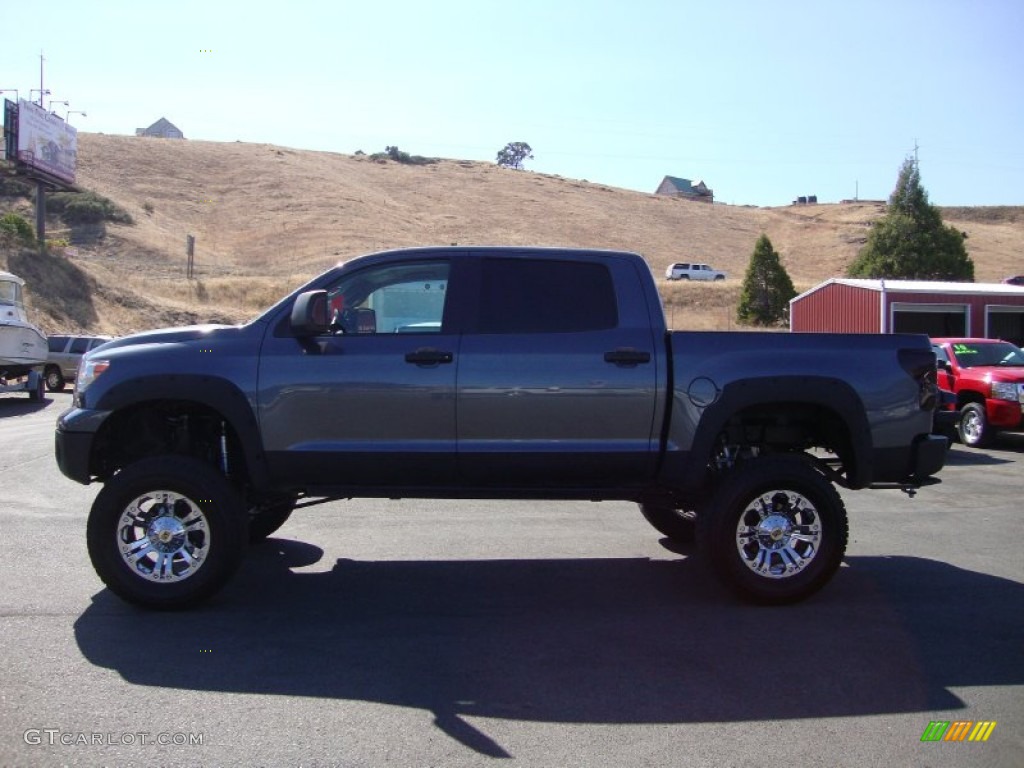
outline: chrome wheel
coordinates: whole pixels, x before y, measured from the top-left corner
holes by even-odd
[[[980,416],[974,411],[969,411],[963,416],[962,429],[969,442],[973,444],[980,440],[983,431]]]
[[[958,427],[960,438],[963,444],[969,447],[985,447],[991,442],[993,430],[988,422],[984,405],[977,403],[969,403],[962,408]]]
[[[90,559],[100,578],[113,593],[135,605],[164,610],[185,608],[199,604],[221,589],[238,567],[245,552],[247,536],[247,515],[241,496],[216,467],[196,458],[174,455],[160,455],[141,459],[110,476],[93,502],[86,531]]]
[[[698,535],[710,563],[718,575],[744,599],[763,604],[792,603],[810,596],[827,583],[839,567],[848,539],[847,515],[842,499],[832,484],[806,458],[796,455],[775,455],[740,462],[721,478],[719,488],[709,503],[697,516]]]
[[[760,576],[775,579],[784,579],[800,573],[813,561],[818,552],[822,534],[820,518],[813,504],[801,494],[792,491],[772,490],[758,496],[748,504],[739,518],[736,531],[736,546],[745,566]]]
[[[205,563],[211,540],[208,520],[200,507],[184,495],[171,491],[154,491],[137,497],[129,503],[120,516],[116,530],[118,549],[125,564],[138,576],[149,581],[165,583],[179,582],[194,576]]]

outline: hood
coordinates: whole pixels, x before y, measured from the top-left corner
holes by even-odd
[[[991,382],[1001,382],[1024,383],[1024,367],[1014,366],[974,366],[964,370],[973,378]]]
[[[142,332],[119,338],[106,343],[96,348],[92,352],[99,350],[108,351],[123,347],[147,344],[153,345],[160,344],[172,344],[204,339],[229,333],[237,333],[241,331],[241,326],[233,326],[208,324],[173,328],[161,329]]]

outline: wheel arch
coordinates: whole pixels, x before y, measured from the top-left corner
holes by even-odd
[[[112,387],[93,406],[110,413],[97,432],[90,464],[93,473],[102,479],[129,463],[127,452],[119,447],[119,441],[127,439],[140,450],[132,459],[142,458],[161,452],[197,454],[197,441],[205,444],[213,438],[209,433],[209,424],[223,424],[228,450],[228,471],[234,482],[260,487],[268,476],[261,438],[253,408],[248,399],[234,383],[219,377],[195,375],[163,375],[135,378]],[[169,434],[155,426],[154,420],[182,417],[196,416],[204,426],[205,434],[193,434],[185,445],[167,444]]]
[[[830,448],[840,459],[846,484],[853,488],[865,487],[871,480],[870,458],[872,446],[871,433],[862,399],[847,382],[829,377],[784,376],[746,379],[724,387],[719,398],[702,413],[693,441],[688,481],[700,487],[703,483],[701,477],[712,463],[723,436],[742,437],[745,443],[769,448],[773,451],[803,450],[811,445]],[[763,438],[758,441],[756,431],[761,431]]]
[[[979,391],[971,389],[963,389],[957,392],[957,400],[956,407],[958,410],[970,403],[977,403],[984,406],[987,403],[984,394]]]

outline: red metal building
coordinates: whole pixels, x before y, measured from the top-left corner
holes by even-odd
[[[934,337],[965,336],[1000,338],[1024,345],[1024,287],[1004,284],[833,278],[794,298],[790,304],[790,328],[792,332],[923,333]]]

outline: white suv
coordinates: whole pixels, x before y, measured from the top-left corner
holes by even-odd
[[[722,280],[726,279],[726,273],[712,269],[709,265],[705,264],[689,263],[675,263],[668,266],[665,275],[667,280]]]

